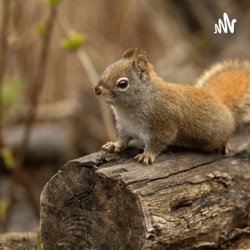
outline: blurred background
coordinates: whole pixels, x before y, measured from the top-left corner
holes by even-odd
[[[39,223],[39,197],[45,184],[56,172],[68,160],[98,151],[102,144],[116,137],[113,118],[108,106],[98,101],[94,93],[93,88],[104,69],[120,57],[124,50],[131,47],[145,48],[158,74],[168,81],[193,84],[202,72],[214,62],[227,59],[250,59],[250,1],[246,0],[182,0],[178,1],[170,0],[91,0],[0,0],[0,203],[0,232],[37,230]],[[215,24],[222,18],[225,11],[231,20],[236,18],[234,33],[214,34]]]

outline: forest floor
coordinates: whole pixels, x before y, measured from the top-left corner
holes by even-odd
[[[25,249],[25,245],[29,249],[37,249],[39,226],[39,219],[29,201],[27,197],[27,192],[21,185],[17,185],[15,189],[14,199],[14,203],[11,207],[11,210],[9,219],[7,222],[7,226],[6,231],[0,233],[0,250]],[[33,182],[33,190],[35,193],[37,202],[40,203],[40,196],[43,189],[46,184],[56,171],[54,167],[49,166],[45,166],[38,169],[29,169],[29,173],[31,174]],[[1,176],[0,183],[0,188],[1,198],[6,201],[9,197],[11,182],[11,175],[5,175]]]

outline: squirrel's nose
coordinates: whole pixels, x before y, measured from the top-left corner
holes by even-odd
[[[102,93],[101,87],[99,86],[95,86],[95,91],[96,95],[101,95]]]

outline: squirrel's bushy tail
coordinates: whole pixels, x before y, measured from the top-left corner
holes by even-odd
[[[246,61],[238,62],[240,61],[224,61],[226,62],[216,64],[209,70],[204,73],[198,80],[196,86],[207,91],[219,101],[226,105],[232,112],[235,118],[236,124],[240,125],[244,123],[250,122],[250,62]]]

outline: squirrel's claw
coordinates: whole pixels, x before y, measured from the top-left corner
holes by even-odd
[[[108,142],[102,146],[101,149],[106,151],[110,153],[114,152],[115,153],[119,153],[125,148],[123,147],[118,143],[116,142]]]
[[[141,163],[145,164],[143,165],[148,165],[153,163],[155,159],[155,156],[150,153],[144,152],[146,153],[138,154],[138,155],[134,157],[134,159]]]

